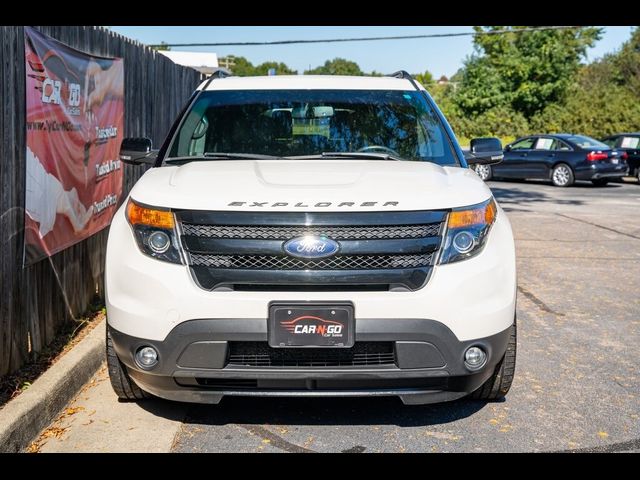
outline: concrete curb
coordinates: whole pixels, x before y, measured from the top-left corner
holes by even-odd
[[[92,331],[35,381],[30,388],[8,403],[0,412],[0,452],[20,452],[34,440],[44,428],[48,426],[99,368],[105,359],[105,320],[102,320]]]

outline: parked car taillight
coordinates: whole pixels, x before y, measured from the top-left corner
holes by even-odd
[[[587,162],[588,161],[592,161],[605,160],[608,158],[608,154],[603,152],[599,152],[593,151],[589,153],[588,153],[586,157]]]
[[[621,155],[621,159],[623,160],[627,160],[628,156],[627,152],[622,152]]]

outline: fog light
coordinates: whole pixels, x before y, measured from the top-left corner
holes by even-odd
[[[466,253],[472,250],[474,246],[474,237],[470,232],[463,231],[456,234],[453,238],[453,245],[456,250],[460,253]]]
[[[149,346],[145,346],[138,349],[135,356],[136,361],[138,365],[144,368],[150,368],[154,366],[158,363],[158,353],[154,348]]]
[[[483,367],[486,362],[487,358],[486,354],[481,348],[477,347],[471,347],[465,351],[465,363],[467,367],[472,370],[478,369]]]
[[[149,237],[148,242],[149,246],[153,252],[160,254],[165,253],[169,249],[170,245],[170,238],[165,232],[159,231],[154,231]]]

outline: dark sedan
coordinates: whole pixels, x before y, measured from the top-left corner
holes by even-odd
[[[636,132],[634,133],[623,133],[611,135],[603,139],[602,142],[613,148],[624,151],[628,156],[627,161],[629,168],[629,173],[637,178],[640,183],[640,132]]]
[[[570,134],[551,134],[547,135],[534,135],[520,138],[504,147],[504,159],[501,163],[493,165],[475,165],[474,169],[485,181],[492,178],[519,179],[545,179],[560,187],[568,187],[578,180],[588,180],[597,186],[605,186],[611,179],[624,177],[629,169],[626,160],[626,153],[587,136]]]

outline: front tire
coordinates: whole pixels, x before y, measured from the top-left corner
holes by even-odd
[[[125,367],[119,359],[116,354],[111,335],[107,327],[106,353],[109,376],[112,387],[120,400],[131,401],[137,401],[151,398],[151,395],[139,388],[130,377]]]
[[[571,168],[567,164],[561,163],[553,167],[552,176],[552,181],[554,186],[561,187],[568,187],[574,184],[575,179],[574,174]]]
[[[593,180],[592,181],[593,185],[597,187],[602,187],[606,186],[609,182],[609,180],[607,179],[595,179]]]
[[[486,182],[486,181],[491,180],[493,176],[492,169],[490,165],[476,164],[473,168],[474,170],[482,180]]]
[[[511,387],[514,377],[516,361],[517,339],[517,328],[515,320],[511,328],[507,349],[504,356],[495,368],[494,372],[490,378],[477,390],[470,394],[469,398],[478,400],[493,401],[501,399],[507,394]]]

